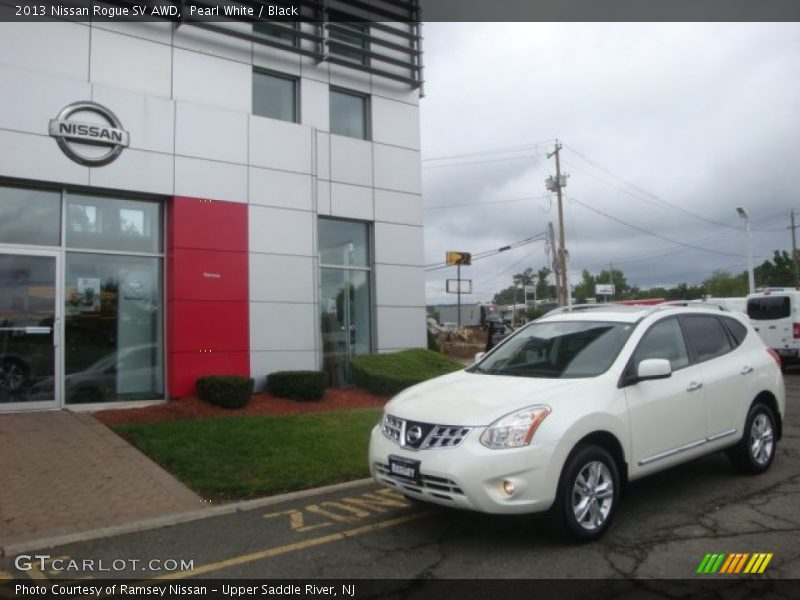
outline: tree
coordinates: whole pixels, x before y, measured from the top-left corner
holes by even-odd
[[[533,268],[527,268],[521,273],[515,274],[513,277],[514,284],[523,287],[527,285],[533,285],[536,277],[533,272]]]
[[[536,278],[536,291],[538,300],[542,300],[555,298],[554,286],[549,285],[549,277],[552,272],[548,267],[542,267],[537,271]]]
[[[512,276],[514,285],[508,287],[495,294],[492,302],[495,304],[513,304],[516,296],[516,302],[520,303],[524,301],[524,286],[536,286],[536,297],[538,301],[550,299],[555,297],[554,286],[549,285],[548,279],[551,271],[548,267],[541,267],[535,274],[533,268],[528,267],[523,271]]]
[[[772,263],[769,259],[754,269],[754,276],[757,285],[785,287],[790,287],[794,285],[794,265],[791,257],[788,252],[775,250]]]
[[[512,285],[505,288],[499,292],[494,295],[492,302],[497,305],[509,305],[514,303],[515,286]],[[517,287],[517,301],[520,297],[519,290]]]
[[[595,298],[595,290],[596,280],[587,269],[582,270],[582,281],[574,286],[574,294],[576,302],[581,303],[585,303],[590,298]]]
[[[746,272],[738,275],[732,275],[727,271],[719,269],[713,272],[710,277],[703,282],[703,286],[706,294],[715,297],[734,297],[747,295],[748,287]]]
[[[615,287],[614,299],[620,299],[632,297],[631,287],[628,284],[624,274],[621,270],[615,269],[601,271],[597,276],[593,276],[588,270],[584,269],[582,273],[582,281],[574,287],[574,293],[576,302],[582,303],[591,298],[596,298],[595,287],[598,284],[613,284]]]

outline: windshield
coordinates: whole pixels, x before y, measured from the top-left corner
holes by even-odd
[[[523,329],[484,359],[480,364],[472,368],[473,372],[497,375],[546,378],[575,378],[596,376],[606,371],[615,360],[634,327],[633,323],[601,322],[556,322],[534,323]]]

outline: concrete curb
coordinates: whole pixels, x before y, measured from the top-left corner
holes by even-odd
[[[291,493],[213,506],[207,508],[136,521],[128,523],[68,534],[11,542],[0,547],[0,557],[7,557],[34,550],[132,533],[151,530],[218,516],[236,513],[355,488],[371,484],[375,480],[366,478]]]

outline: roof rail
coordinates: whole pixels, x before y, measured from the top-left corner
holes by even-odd
[[[619,304],[611,302],[613,303],[594,303],[574,304],[558,307],[550,311],[545,315],[553,315],[567,312],[601,308],[612,306],[620,306]]]
[[[704,306],[705,302],[700,300],[674,300],[665,302],[652,306],[645,314],[643,318],[662,310],[678,307],[689,307],[706,308],[710,310],[714,310],[727,311],[724,307],[718,304],[710,303]]]

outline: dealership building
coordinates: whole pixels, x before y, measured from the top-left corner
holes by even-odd
[[[425,346],[425,324],[419,110],[422,80],[421,39],[416,0],[392,0],[364,15],[355,1],[304,1],[306,21],[65,21],[0,23],[0,407],[0,411],[54,408],[175,398],[193,394],[196,378],[210,373],[251,375],[261,389],[269,372],[315,368],[328,372],[335,387],[349,383],[351,356]]]

